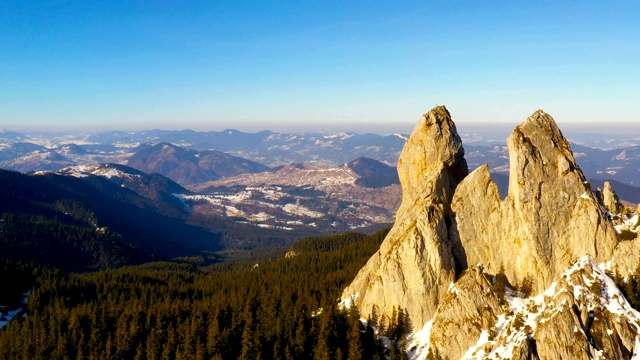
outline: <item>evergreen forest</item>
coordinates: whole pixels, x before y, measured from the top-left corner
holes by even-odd
[[[9,304],[16,303],[25,291],[30,291],[24,319],[10,321],[0,332],[0,359],[358,359],[407,358],[402,348],[405,334],[412,329],[401,308],[389,319],[375,317],[362,322],[356,308],[344,309],[337,307],[341,292],[380,245],[388,230],[384,230],[370,236],[352,233],[322,237],[317,236],[305,238],[292,246],[288,256],[264,257],[258,262],[239,261],[214,264],[198,261],[197,257],[173,261],[155,261],[133,266],[117,267],[118,262],[109,263],[107,253],[104,268],[93,272],[66,272],[52,267],[3,258],[0,262],[0,276],[3,280],[3,290],[0,300]]]

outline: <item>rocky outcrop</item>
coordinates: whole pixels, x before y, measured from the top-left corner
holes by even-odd
[[[632,241],[621,241],[616,248],[614,252],[613,259],[616,273],[622,277],[626,277],[634,273],[638,266],[640,254],[640,241],[636,240]]]
[[[433,323],[431,330],[429,349],[434,353],[442,354],[451,359],[459,359],[466,353],[471,346],[476,344],[483,331],[492,328],[498,320],[498,316],[504,312],[501,305],[502,301],[499,296],[493,289],[490,279],[485,276],[481,267],[472,267],[450,288],[448,293],[443,297],[433,318]]]
[[[552,117],[539,109],[514,130],[507,140],[510,156],[509,193],[503,201],[486,164],[468,175],[461,143],[449,114],[444,107],[437,107],[424,115],[403,149],[398,165],[403,197],[394,226],[376,254],[371,258],[342,295],[343,300],[355,299],[363,316],[369,316],[376,305],[380,315],[389,317],[394,309],[402,309],[417,327],[426,324],[421,332],[428,331],[428,346],[411,344],[420,360],[427,354],[445,359],[477,359],[492,358],[527,359],[535,353],[544,358],[588,359],[593,358],[630,359],[635,347],[640,349],[640,314],[632,309],[615,285],[597,266],[617,256],[637,257],[639,241],[626,241],[623,246],[605,209],[619,204],[609,186],[605,186],[601,200],[595,196],[578,166],[569,146]],[[497,279],[511,284],[511,288],[502,291]],[[626,268],[634,262],[622,263]]]
[[[504,201],[500,200],[496,185],[491,181],[487,166],[477,169],[464,180],[456,190],[452,205],[460,247],[456,253],[463,264],[483,263],[490,271],[496,272],[502,269],[512,283],[516,284],[532,280],[535,292],[543,290],[576,259],[584,255],[588,255],[601,262],[611,259],[617,240],[615,231],[589,187],[571,152],[568,141],[563,137],[552,117],[539,109],[515,129],[507,140],[510,154],[510,177],[508,194]]]
[[[584,257],[563,274],[551,295],[544,298],[543,309],[536,317],[531,331],[536,343],[540,358],[585,359],[595,358],[596,354],[602,359],[630,359],[637,341],[640,328],[640,314],[631,307],[611,279],[607,277],[591,258]]]
[[[621,212],[622,208],[619,198],[615,192],[612,188],[610,182],[606,181],[604,183],[604,189],[598,188],[596,192],[600,201],[601,201],[603,206],[612,214],[617,214]]]
[[[376,254],[370,259],[343,293],[343,300],[355,298],[363,316],[370,315],[374,305],[378,307],[380,316],[390,317],[394,309],[403,309],[409,316],[412,323],[422,325],[431,318],[441,298],[445,295],[450,284],[456,280],[456,274],[462,270],[453,257],[453,245],[450,241],[451,210],[449,205],[455,188],[468,172],[461,141],[449,113],[444,106],[440,106],[423,115],[403,149],[398,164],[398,172],[403,191],[403,200],[396,217],[396,222]]]
[[[506,296],[507,306],[499,307],[484,305],[482,314],[469,318],[469,304],[461,302],[445,315],[439,308],[433,321],[430,339],[442,337],[436,332],[455,324],[461,326],[459,332],[468,334],[469,338],[464,339],[464,347],[458,348],[454,342],[450,349],[431,340],[429,352],[436,353],[443,359],[460,359],[463,355],[468,359],[504,359],[521,360],[534,359],[534,352],[541,359],[630,359],[639,346],[640,314],[631,307],[611,279],[607,277],[591,258],[583,257],[561,275],[559,281],[552,284],[542,295],[528,299],[520,298],[518,294],[509,292]],[[468,299],[476,297],[480,304],[492,304],[495,293],[485,286],[485,288],[472,287],[467,290],[470,294],[456,295]],[[479,319],[496,319],[494,323],[488,324]],[[464,277],[456,285],[456,289],[462,284]]]

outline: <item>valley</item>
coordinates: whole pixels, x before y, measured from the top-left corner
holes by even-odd
[[[568,1],[523,2],[431,1],[20,1],[0,2],[0,360],[640,360],[640,46],[640,2]]]

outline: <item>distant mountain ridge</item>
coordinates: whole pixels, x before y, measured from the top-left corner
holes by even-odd
[[[286,246],[305,236],[325,233],[330,230],[310,227],[290,229],[266,228],[224,216],[209,216],[191,211],[180,198],[193,193],[159,174],[147,174],[119,164],[99,164],[71,167],[60,171],[25,174],[0,169],[0,215],[5,221],[7,232],[0,231],[0,249],[5,257],[49,265],[75,271],[93,270],[147,261],[152,258],[159,260],[187,256],[203,256],[211,261],[228,255],[213,254],[222,250],[234,252],[269,246]],[[75,236],[58,236],[69,232]],[[57,251],[63,252],[59,257]]]
[[[58,174],[82,178],[90,176],[99,176],[107,179],[121,187],[131,189],[140,195],[152,200],[164,203],[170,203],[178,207],[182,206],[172,194],[177,193],[189,193],[189,191],[170,179],[160,174],[148,174],[133,168],[124,165],[116,164],[92,164],[90,165],[79,165],[70,167],[57,171]]]
[[[280,133],[269,131],[250,133],[229,129],[222,131],[201,132],[190,130],[177,131],[155,130],[130,132],[118,131],[86,135],[26,135],[15,133],[0,133],[0,167],[25,172],[46,170],[55,171],[69,166],[96,163],[116,163],[128,165],[150,173],[159,172],[184,185],[195,184],[235,175],[240,173],[265,171],[257,163],[269,168],[296,163],[310,163],[316,166],[333,167],[364,157],[376,160],[394,168],[407,135],[397,134],[387,136],[346,132],[329,134],[315,133]],[[589,179],[606,179],[638,187],[640,176],[640,139],[619,135],[618,140],[595,141],[595,136],[587,134],[586,138],[575,137],[576,141],[586,144],[600,144],[614,149],[604,150],[573,144],[578,164]],[[465,141],[465,156],[471,170],[487,162],[491,173],[507,174],[509,166],[509,158],[504,140],[494,140],[472,133],[460,135]],[[363,179],[359,181],[371,186],[381,186],[389,183],[389,179]],[[173,150],[163,154],[157,145],[165,143]],[[224,156],[217,152],[222,152],[245,160]],[[198,153],[201,158],[194,158]],[[237,166],[243,163],[247,166]]]
[[[245,159],[218,151],[210,150],[199,152],[187,149],[168,143],[159,143],[136,153],[127,160],[127,165],[147,173],[159,173],[183,185],[191,185],[219,179],[219,178],[233,176],[245,173],[263,172],[269,170],[267,166]]]
[[[399,184],[399,180],[397,171],[395,167],[389,166],[383,163],[373,159],[362,157],[345,164],[361,177],[355,181],[355,183],[364,187],[373,188],[380,188],[395,184]]]

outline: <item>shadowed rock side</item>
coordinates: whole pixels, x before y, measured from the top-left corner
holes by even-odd
[[[461,247],[455,252],[464,266],[482,263],[494,274],[502,269],[512,283],[519,284],[528,278],[533,281],[533,289],[538,292],[543,290],[579,257],[589,255],[598,262],[605,262],[611,259],[617,243],[616,232],[604,213],[577,165],[568,143],[561,133],[552,117],[539,109],[515,129],[507,140],[510,156],[510,170],[509,191],[505,200],[501,202],[496,185],[492,182],[487,166],[479,167],[459,185],[453,198],[452,208],[455,213],[455,222]]]
[[[356,298],[363,317],[370,315],[375,304],[378,308],[380,316],[390,317],[394,309],[402,308],[409,316],[413,324],[422,325],[431,318],[441,298],[445,295],[450,284],[455,281],[457,273],[462,270],[453,257],[453,245],[448,241],[451,221],[451,210],[449,205],[455,188],[468,172],[461,141],[449,113],[443,105],[423,115],[403,149],[398,164],[398,172],[403,191],[403,201],[397,213],[395,224],[378,251],[360,271],[352,283],[343,293],[342,299]]]

